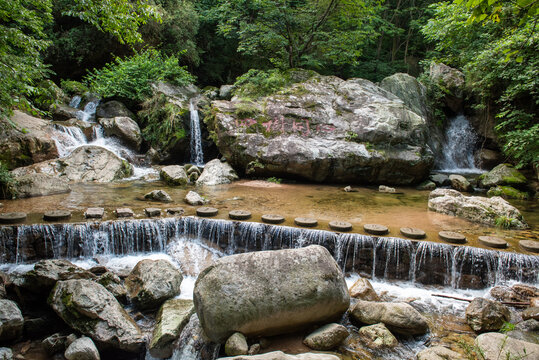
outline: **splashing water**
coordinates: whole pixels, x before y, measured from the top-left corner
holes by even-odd
[[[82,99],[80,96],[76,95],[71,99],[71,100],[69,104],[70,107],[74,108],[78,108]]]
[[[445,143],[443,149],[443,158],[439,160],[437,166],[440,170],[448,172],[465,173],[476,173],[482,171],[475,166],[474,159],[474,152],[478,139],[476,133],[465,115],[459,115],[449,120],[449,125],[445,134]]]

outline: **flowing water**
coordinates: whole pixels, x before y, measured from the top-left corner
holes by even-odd
[[[449,120],[449,125],[446,130],[445,135],[445,143],[442,152],[443,156],[439,161],[437,166],[441,171],[457,173],[479,173],[482,171],[476,167],[474,161],[474,152],[477,146],[478,138],[472,126],[464,115],[459,115]]]
[[[191,137],[190,141],[191,163],[192,163],[198,166],[203,166],[204,164],[202,142],[200,123],[199,115],[195,105],[191,99],[189,106],[190,106],[190,123],[191,131],[190,135]]]

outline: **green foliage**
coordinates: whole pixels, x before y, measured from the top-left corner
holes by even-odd
[[[267,179],[266,180],[266,181],[278,184],[281,184],[283,179],[275,177],[271,177]]]
[[[0,161],[0,198],[3,199],[15,198],[16,194],[15,185],[16,187],[16,181],[13,176],[10,172],[6,164]]]
[[[123,59],[119,58],[115,58],[114,62],[108,64],[103,68],[99,70],[95,69],[89,73],[86,79],[92,90],[105,97],[111,97],[115,96],[141,102],[148,98],[152,95],[152,91],[151,84],[160,81],[166,81],[176,85],[182,86],[192,83],[195,79],[185,68],[178,65],[178,59],[174,56],[165,56],[154,49],[148,49],[131,56]]]
[[[66,93],[70,95],[82,95],[89,91],[88,87],[84,84],[78,81],[74,81],[66,79],[67,80],[61,80],[60,85],[61,89]]]
[[[352,131],[347,131],[346,135],[345,140],[351,142],[355,142],[357,141],[359,137],[358,134]]]
[[[256,170],[257,168],[264,169],[264,165],[259,161],[259,158],[248,163],[246,167],[246,174],[253,174]]]
[[[504,216],[500,216],[495,219],[495,225],[500,228],[504,229],[508,229],[512,228],[513,224],[516,220],[516,219],[511,218]]]
[[[504,322],[504,323],[499,331],[500,332],[505,334],[506,333],[515,330],[515,324],[508,322]]]
[[[316,72],[298,69],[292,69],[284,71],[277,69],[264,70],[250,69],[248,72],[238,77],[235,83],[234,95],[244,98],[256,98],[274,94],[288,87],[297,82],[305,81],[316,75]],[[297,93],[302,91],[299,89],[294,89],[296,95]],[[291,94],[291,92],[286,92]]]

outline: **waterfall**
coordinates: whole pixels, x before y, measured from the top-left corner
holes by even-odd
[[[191,131],[190,133],[191,137],[190,141],[191,163],[201,167],[204,164],[201,133],[200,127],[200,123],[198,111],[193,103],[192,99],[189,104],[190,108],[190,121]]]
[[[86,122],[91,122],[95,121],[95,116],[97,107],[99,104],[100,100],[94,100],[96,101],[91,101],[86,104],[83,110],[81,110],[77,111],[76,116],[77,119]]]
[[[476,147],[478,139],[476,133],[465,115],[459,115],[449,120],[449,125],[446,130],[445,135],[445,143],[442,150],[443,156],[438,162],[437,167],[441,170],[449,172],[465,173],[467,172],[472,173],[481,172],[476,167],[474,163],[474,151]]]
[[[77,95],[75,95],[71,100],[69,104],[70,107],[74,108],[78,108],[82,99],[81,96]]]

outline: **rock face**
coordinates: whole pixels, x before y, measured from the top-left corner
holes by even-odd
[[[24,198],[42,196],[66,193],[71,191],[68,181],[65,179],[61,179],[41,173],[36,173],[14,177],[17,182],[15,186],[16,192],[18,198]]]
[[[365,324],[373,324],[382,323],[390,330],[399,334],[408,335],[414,335],[423,334],[427,332],[429,328],[425,318],[420,313],[407,303],[397,303],[379,302],[361,301],[360,299],[352,309],[351,314],[354,319]]]
[[[73,151],[71,154],[63,158],[39,163],[29,166],[15,169],[12,173],[17,176],[21,176],[38,173],[42,173],[68,181],[77,182],[109,182],[127,177],[132,175],[133,170],[131,165],[126,161],[121,159],[113,153],[104,148],[96,146],[81,146]]]
[[[347,329],[342,325],[333,323],[324,326],[318,329],[312,333],[307,336],[304,340],[304,344],[312,349],[317,350],[329,350],[334,348],[338,346],[348,337],[349,333]]]
[[[186,173],[184,167],[177,165],[170,165],[162,168],[160,172],[160,178],[165,181],[169,185],[178,186],[182,186],[187,184],[188,178]]]
[[[479,165],[483,169],[490,170],[492,169],[503,161],[503,157],[501,153],[490,149],[482,148],[477,151],[474,155],[474,159],[475,163]]]
[[[125,117],[134,118],[134,114],[122,103],[118,101],[114,100],[99,104],[96,110],[96,118],[104,118]]]
[[[0,299],[0,342],[4,343],[5,342],[18,339],[22,335],[23,331],[24,320],[21,312],[16,303],[10,300],[4,299]]]
[[[380,87],[389,92],[395,95],[399,98],[414,112],[426,118],[428,114],[428,109],[426,101],[426,94],[427,90],[425,86],[419,82],[416,78],[405,73],[397,73],[383,79],[380,83]]]
[[[226,162],[222,162],[218,159],[214,159],[206,164],[202,173],[198,178],[196,182],[197,185],[212,185],[227,184],[233,181],[239,179],[233,168]]]
[[[512,338],[500,333],[486,333],[478,336],[475,341],[475,345],[481,349],[485,360],[512,359],[527,359],[536,358],[539,353],[539,345],[515,339]]]
[[[195,307],[204,331],[213,341],[222,342],[234,332],[240,332],[247,336],[280,334],[313,324],[324,322],[341,316],[348,308],[350,299],[343,275],[335,261],[325,248],[317,245],[299,249],[254,252],[229,256],[218,260],[212,265],[203,270],[196,281],[193,296]]]
[[[292,176],[318,182],[349,182],[407,184],[418,182],[426,177],[433,163],[432,153],[426,144],[427,124],[424,118],[411,110],[397,97],[369,81],[361,79],[342,80],[336,77],[315,75],[308,80],[295,84],[276,94],[248,102],[235,98],[230,101],[212,101],[211,115],[205,119],[209,129],[217,134],[216,144],[221,152],[238,172],[259,176]]]
[[[462,110],[462,106],[464,94],[465,77],[463,73],[442,63],[431,63],[430,68],[429,75],[432,81],[438,84],[446,91],[445,100],[446,104],[453,112],[457,113]]]
[[[104,347],[111,347],[131,352],[139,352],[144,346],[144,340],[140,329],[110,292],[101,285],[89,280],[68,280],[58,282],[51,293],[49,303],[55,312],[72,328],[90,337],[100,345]]]
[[[150,353],[153,357],[162,358],[168,358],[172,355],[173,349],[173,342],[178,338],[194,312],[193,302],[190,300],[176,299],[172,299],[165,302],[160,309],[156,319],[156,323],[149,346]]]
[[[98,351],[95,345],[91,339],[87,337],[81,337],[70,344],[66,350],[64,355],[67,360],[100,360],[100,356]]]
[[[502,328],[503,324],[510,321],[510,313],[507,307],[498,302],[482,298],[475,298],[468,306],[466,309],[466,320],[469,325],[474,331],[479,332],[497,331]]]
[[[142,142],[142,138],[141,131],[137,123],[129,117],[123,116],[117,116],[119,117],[107,118],[100,118],[99,123],[103,126],[104,132],[108,136],[112,136],[116,137],[123,143],[127,146],[139,151]]]
[[[379,297],[374,289],[368,279],[363,278],[359,278],[352,286],[349,291],[352,298],[356,298],[361,300],[370,301],[380,301]]]
[[[516,186],[526,184],[526,179],[518,170],[514,169],[511,165],[507,164],[500,164],[487,173],[483,174],[479,177],[479,185],[484,188],[488,188],[499,185]]]
[[[429,210],[463,218],[475,222],[482,223],[494,226],[497,222],[504,221],[506,227],[520,229],[528,227],[521,214],[518,210],[502,198],[497,196],[490,198],[475,196],[466,197],[456,190],[448,189],[436,189],[430,193],[428,203]]]
[[[179,270],[174,267],[171,263],[165,260],[141,260],[133,269],[125,281],[129,296],[137,308],[142,309],[153,309],[157,308],[165,301],[179,294],[181,283],[183,278]]]

